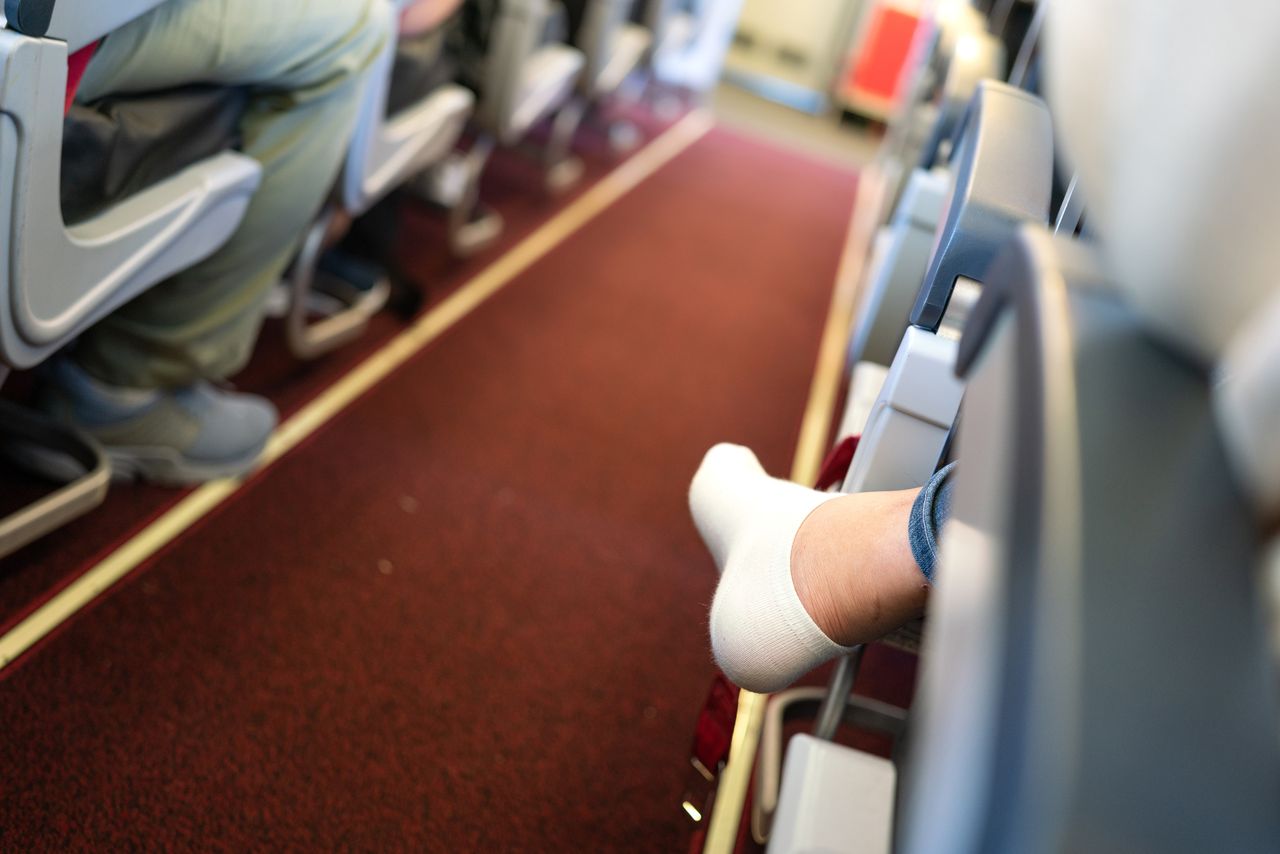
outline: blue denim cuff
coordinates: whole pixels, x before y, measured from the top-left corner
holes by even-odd
[[[934,572],[937,556],[937,534],[950,514],[953,479],[956,463],[952,462],[938,471],[920,491],[912,507],[908,522],[908,534],[911,550],[920,569],[930,583],[934,582]]]

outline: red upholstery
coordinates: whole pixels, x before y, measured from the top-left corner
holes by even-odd
[[[67,87],[64,108],[64,112],[69,111],[86,69],[100,42],[95,42],[69,55],[68,62]]]

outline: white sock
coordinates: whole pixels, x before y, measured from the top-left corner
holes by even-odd
[[[850,651],[827,637],[807,613],[797,594],[791,577],[790,556],[795,535],[813,509],[839,494],[820,492],[768,476],[751,450],[738,445],[718,444],[707,453],[691,485],[689,498],[693,519],[722,573],[710,614],[711,643],[718,665],[733,682],[751,691],[768,692],[779,690],[820,664]]]

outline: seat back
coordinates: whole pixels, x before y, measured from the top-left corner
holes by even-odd
[[[1212,416],[1210,375],[1151,340],[1142,316],[1130,309],[1084,246],[1027,226],[996,265],[962,342],[957,369],[969,382],[958,452],[962,462],[924,652],[925,667],[916,708],[916,737],[901,809],[900,846],[906,851],[1271,851],[1280,846],[1280,754],[1275,662],[1270,658],[1257,596],[1260,550],[1256,524],[1228,464],[1222,436]]]
[[[582,6],[570,18],[581,18],[571,41],[583,53],[585,60],[579,88],[584,97],[592,99],[608,95],[617,90],[627,76],[638,66],[649,46],[651,37],[645,28],[629,22],[631,1],[625,0],[568,0],[569,6]]]
[[[963,338],[958,367],[969,382],[959,440],[960,472],[931,615],[913,758],[900,838],[906,851],[1272,851],[1280,849],[1280,751],[1276,652],[1266,641],[1261,573],[1280,509],[1276,418],[1280,411],[1275,325],[1280,321],[1271,226],[1280,219],[1280,204],[1264,180],[1280,130],[1280,111],[1267,93],[1276,60],[1268,36],[1280,13],[1259,7],[1246,30],[1202,4],[1144,2],[1124,6],[1087,0],[1053,5],[1047,31],[1050,92],[1098,234],[1097,249],[1026,230],[997,266]]]
[[[570,18],[577,26],[571,26],[571,43],[584,53],[586,61],[583,71],[584,80],[593,81],[600,75],[608,61],[615,37],[628,18],[628,3],[623,0],[566,0],[566,5],[571,8]]]
[[[953,169],[953,189],[947,213],[937,232],[935,248],[912,314],[911,324],[936,331],[947,307],[953,287],[960,277],[980,279],[1005,241],[1022,221],[1046,222],[1049,212],[1053,170],[1053,129],[1047,106],[1038,98],[1000,81],[981,81],[966,113]]]
[[[921,284],[925,280],[939,225],[942,221],[951,190],[951,177],[941,170],[915,170],[908,181],[897,210],[887,227],[881,230],[862,286],[856,320],[849,347],[849,357],[852,364],[866,360],[883,366],[890,363],[908,324]]]
[[[552,14],[550,0],[503,0],[490,32],[484,64],[483,91],[476,115],[481,126],[498,137],[501,143],[510,144],[523,137],[536,122],[556,109],[569,97],[581,71],[583,60],[581,52],[564,44],[548,42],[547,33]]]
[[[410,103],[388,116],[387,104],[397,57],[397,43],[392,39],[366,76],[357,122],[341,179],[341,190],[344,207],[351,213],[360,214],[413,174],[444,157],[458,139],[473,108],[474,95],[461,86],[448,82],[417,93]],[[404,4],[399,0],[387,0],[395,12]]]

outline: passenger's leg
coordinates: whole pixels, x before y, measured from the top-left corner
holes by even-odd
[[[260,325],[265,298],[286,267],[305,228],[331,188],[354,126],[360,77],[388,39],[390,18],[386,0],[171,0],[108,37],[92,61],[81,86],[81,98],[169,88],[194,83],[245,85],[252,90],[251,104],[242,125],[244,152],[262,163],[263,180],[237,232],[213,256],[143,294],[82,337],[76,357],[91,374],[114,385],[137,387],[177,387],[199,379],[223,379],[245,365]]]
[[[248,359],[262,319],[265,298],[291,258],[301,236],[333,184],[353,128],[362,74],[385,44],[390,32],[389,4],[381,0],[171,0],[108,37],[89,66],[79,94],[82,99],[208,83],[249,87],[252,99],[241,127],[244,151],[262,164],[263,180],[234,236],[211,257],[149,290],[81,336],[72,359],[51,364],[41,402],[46,410],[88,431],[106,446],[118,474],[181,483],[240,473],[253,464],[275,425],[274,408],[264,399],[225,391],[207,383],[237,372]],[[50,474],[65,473],[49,464]]]
[[[749,449],[721,444],[709,451],[692,484],[689,503],[697,526],[722,573],[712,608],[710,624],[712,645],[719,665],[736,684],[757,691],[778,690],[819,664],[848,650],[850,645],[876,639],[922,613],[932,568],[917,562],[914,542],[923,532],[913,516],[927,513],[926,526],[941,524],[936,510],[938,489],[840,495],[820,492],[769,477]],[[934,527],[930,527],[927,551],[931,558]]]

